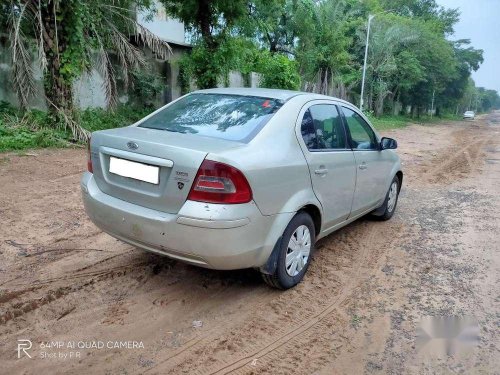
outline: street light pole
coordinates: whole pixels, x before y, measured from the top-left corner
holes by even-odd
[[[394,9],[391,9],[386,11],[374,14],[375,15],[369,15],[368,20],[367,31],[367,35],[365,49],[364,63],[363,67],[362,84],[361,90],[360,107],[361,111],[363,109],[364,101],[365,82],[367,65],[368,52],[369,44],[370,31],[371,27],[371,22],[377,15],[390,13],[394,11]]]
[[[360,102],[360,110],[363,110],[364,100],[365,83],[367,64],[368,53],[369,41],[370,34],[371,22],[375,16],[376,15],[369,15],[368,19],[367,34],[365,49],[364,61],[362,79],[361,95]]]
[[[431,120],[433,117],[434,111],[435,95],[435,90],[434,88],[432,96],[431,111]]]

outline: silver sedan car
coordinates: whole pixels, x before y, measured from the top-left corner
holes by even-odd
[[[94,132],[89,143],[88,171],[82,176],[81,185],[86,213],[97,226],[114,237],[140,248],[199,266],[221,270],[251,268],[259,269],[265,281],[272,286],[284,289],[292,287],[301,281],[311,261],[316,241],[366,214],[371,214],[383,220],[390,219],[394,213],[403,178],[399,156],[393,150],[398,146],[395,140],[379,136],[367,119],[356,107],[345,101],[317,94],[280,90],[242,88],[238,89],[212,89],[193,92],[163,107],[131,126]]]
[[[474,120],[475,118],[475,112],[473,111],[466,111],[463,115],[463,119],[467,119]]]

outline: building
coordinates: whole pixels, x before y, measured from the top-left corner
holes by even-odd
[[[154,58],[149,51],[145,51],[146,55],[154,62],[160,75],[165,78],[165,89],[163,97],[163,104],[167,103],[181,96],[181,89],[178,78],[179,76],[179,60],[183,54],[189,52],[191,45],[186,42],[186,33],[185,26],[181,21],[168,17],[162,5],[155,1],[156,12],[151,19],[146,12],[138,13],[136,17],[138,22],[159,37],[169,43],[172,50],[172,55],[165,61],[159,60]]]
[[[136,12],[136,18],[138,22],[159,37],[169,43],[173,53],[166,60],[158,59],[147,47],[140,47],[146,55],[148,61],[163,80],[165,89],[161,98],[156,98],[158,106],[169,102],[181,96],[181,88],[179,82],[179,61],[182,55],[191,49],[191,45],[185,42],[185,28],[183,22],[167,17],[164,8],[156,2],[156,11],[150,18],[144,13]],[[89,74],[85,74],[73,83],[75,105],[83,109],[93,107],[106,108],[106,97],[102,86],[103,80],[99,72],[94,70]],[[8,35],[0,34],[0,101],[5,101],[15,106],[20,106],[11,82],[11,53],[9,47]],[[43,74],[38,63],[33,60],[33,68],[37,93],[43,93]],[[30,102],[30,107],[45,110],[46,103],[43,95],[36,95]],[[128,99],[127,92],[118,84],[120,102],[127,103]]]

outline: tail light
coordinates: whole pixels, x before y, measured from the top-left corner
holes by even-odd
[[[204,160],[198,171],[190,192],[187,199],[191,200],[212,203],[224,203],[231,204],[246,203],[252,201],[252,192],[249,183],[241,171],[229,165],[211,160]]]
[[[87,168],[90,173],[93,173],[93,169],[91,155],[91,150],[90,146],[91,142],[91,139],[89,138],[87,145]]]

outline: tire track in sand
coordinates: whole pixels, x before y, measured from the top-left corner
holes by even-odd
[[[364,239],[361,249],[360,259],[354,271],[351,281],[346,286],[342,288],[342,292],[316,313],[316,314],[304,321],[302,326],[293,328],[281,336],[262,347],[247,351],[246,355],[241,359],[231,362],[220,368],[214,371],[204,371],[199,374],[216,374],[241,373],[255,371],[255,366],[251,363],[260,362],[266,357],[273,356],[277,361],[280,357],[279,353],[273,355],[276,351],[283,352],[288,352],[287,348],[294,347],[298,347],[304,350],[309,348],[302,345],[297,341],[308,341],[314,328],[323,328],[322,322],[328,317],[342,304],[346,301],[357,288],[367,277],[361,277],[361,270],[367,268],[376,269],[368,254],[371,249],[374,239],[380,235],[377,227],[372,225],[369,232]],[[393,245],[396,240],[401,235],[401,231],[399,236],[394,236],[383,245],[388,248]],[[380,254],[376,259],[381,259]],[[386,248],[380,250],[387,251]],[[295,355],[299,354],[295,351]]]
[[[304,314],[300,314],[286,325],[290,328],[285,333],[272,336],[255,344],[246,346],[243,350],[238,352],[238,358],[233,360],[229,357],[216,362],[211,366],[204,366],[202,370],[194,363],[187,363],[188,368],[183,368],[186,364],[186,359],[196,357],[195,353],[221,337],[220,328],[216,326],[208,333],[194,337],[186,343],[187,345],[149,369],[144,372],[163,370],[167,369],[171,372],[182,371],[199,374],[224,374],[236,371],[252,371],[256,369],[252,364],[256,359],[260,362],[275,353],[280,352],[290,346],[297,344],[296,339],[301,336],[301,340],[309,339],[310,333],[318,327],[322,327],[323,321],[327,318],[344,302],[349,298],[352,293],[368,276],[361,277],[361,271],[365,268],[373,268],[372,257],[368,257],[376,238],[380,237],[380,227],[372,224],[368,229],[368,233],[364,234],[360,233],[361,228],[355,230],[347,236],[350,237],[362,236],[359,240],[358,246],[360,253],[356,258],[355,266],[347,278],[347,283],[341,287],[341,292],[322,306]],[[393,244],[398,237],[394,236],[379,246],[376,252],[383,252]],[[311,300],[309,305],[316,306],[321,299]],[[337,254],[326,254],[331,257]],[[237,333],[242,337],[242,331]],[[277,332],[283,332],[282,328]],[[398,234],[402,235],[401,229]],[[249,324],[250,330],[253,325]],[[380,259],[381,255],[375,258]],[[311,296],[301,296],[307,298]]]

